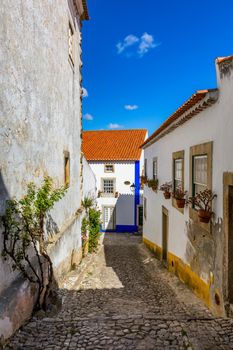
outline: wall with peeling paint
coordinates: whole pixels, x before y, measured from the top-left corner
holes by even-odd
[[[156,193],[145,185],[144,196],[147,200],[147,217],[144,221],[143,234],[145,239],[160,250],[162,246],[162,205],[168,210],[169,216],[168,249],[170,255],[177,257],[172,263],[171,270],[175,268],[175,264],[180,265],[178,269],[183,269],[183,274],[189,277],[180,278],[185,282],[189,283],[193,277],[187,274],[187,269],[194,272],[207,287],[209,292],[207,304],[218,314],[225,314],[224,303],[224,267],[225,241],[223,223],[223,172],[233,172],[232,152],[233,146],[232,132],[233,128],[233,61],[231,61],[226,69],[217,65],[219,96],[215,104],[198,114],[157,141],[145,148],[145,157],[148,167],[148,177],[152,179],[152,163],[154,157],[158,157],[158,177],[160,185],[172,180],[172,153],[183,150],[185,151],[184,160],[184,189],[189,191],[190,187],[189,179],[190,173],[190,147],[196,145],[213,141],[212,189],[218,196],[213,205],[214,217],[212,227],[212,233],[208,232],[190,218],[188,206],[182,213],[172,205],[172,199],[166,201],[161,190]],[[220,298],[220,305],[216,305],[216,292]]]
[[[51,214],[56,229],[53,233],[53,239],[49,244],[49,250],[53,260],[57,279],[69,269],[74,260],[76,263],[79,258],[81,247],[80,218],[75,214],[81,203],[81,106],[80,89],[81,79],[81,24],[71,0],[54,1],[12,0],[3,0],[1,4],[0,21],[1,25],[0,60],[1,71],[0,84],[0,143],[1,147],[0,158],[0,214],[4,214],[5,198],[14,197],[20,198],[25,192],[27,184],[32,181],[39,185],[46,175],[52,176],[56,186],[64,185],[64,151],[68,151],[70,155],[70,185],[66,196],[55,207]],[[0,294],[4,292],[17,277],[17,272],[13,272],[9,263],[3,262],[0,256]],[[74,28],[74,66],[70,62],[68,52],[68,38],[69,20]],[[2,240],[0,235],[0,251],[2,248]],[[12,325],[13,330],[18,326]]]

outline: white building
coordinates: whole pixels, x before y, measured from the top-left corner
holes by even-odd
[[[140,213],[142,213],[142,208],[140,205],[140,178],[143,162],[143,153],[139,146],[145,141],[147,134],[147,130],[112,130],[108,131],[89,131],[83,132],[83,150],[85,157],[90,165],[96,177],[98,198],[97,199],[99,209],[102,211],[102,231],[131,232],[136,232],[138,229]]]
[[[214,216],[209,224],[199,222],[196,209],[190,205],[180,210],[176,204],[175,198],[165,199],[161,191],[154,192],[146,185],[144,189],[144,201],[145,205],[143,233],[144,241],[156,254],[159,258],[164,260],[169,270],[175,273],[186,283],[218,314],[230,314],[233,303],[233,160],[232,152],[233,148],[233,56],[216,59],[218,89],[198,91],[161,125],[161,127],[152,134],[143,145],[148,177],[152,178],[154,167],[160,184],[171,181],[174,188],[178,182],[192,196],[201,189],[210,188],[217,196],[213,203]]]
[[[96,179],[95,175],[85,157],[83,156],[82,160],[83,170],[82,176],[83,180],[83,186],[82,195],[83,199],[86,197],[92,198],[95,200],[96,200],[97,192],[97,188]]]
[[[81,135],[82,125],[81,62],[82,21],[88,19],[86,0],[36,1],[2,0],[1,4],[0,19],[1,26],[0,47],[1,84],[0,91],[0,215],[4,215],[6,199],[15,197],[19,199],[25,195],[28,182],[34,182],[38,187],[48,174],[54,181],[56,188],[67,184],[68,188],[66,195],[55,206],[51,213],[51,225],[46,225],[51,232],[48,239],[48,252],[53,263],[54,276],[57,282],[75,265],[79,264],[82,254],[81,229],[81,218],[78,213],[81,206],[82,194]],[[30,317],[37,295],[37,289],[17,271],[13,271],[10,258],[5,261],[0,255],[0,342],[8,337]],[[2,226],[0,226],[0,253],[3,248]]]

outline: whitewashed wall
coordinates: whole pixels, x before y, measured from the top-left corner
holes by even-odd
[[[130,189],[130,185],[125,185],[124,182],[128,180],[131,184],[135,182],[135,166],[134,162],[123,162],[89,162],[90,165],[96,177],[97,183],[97,191],[101,190],[101,178],[116,178],[116,191],[120,194],[119,198],[107,197],[101,197],[97,199],[98,205],[101,211],[103,205],[110,206],[115,206],[117,203],[116,212],[116,225],[134,225],[134,195]],[[114,173],[104,173],[104,164],[114,164]]]
[[[207,142],[213,141],[213,178],[212,189],[218,196],[213,208],[216,215],[216,219],[223,217],[223,173],[227,171],[233,171],[233,160],[232,156],[233,142],[233,74],[231,73],[218,80],[219,84],[220,93],[218,101],[211,107],[202,112],[190,120],[144,150],[148,168],[148,177],[152,178],[152,163],[153,157],[158,157],[158,173],[159,183],[161,184],[172,180],[172,153],[181,150],[185,150],[185,158],[184,162],[185,170],[184,186],[185,190],[189,190],[189,147]],[[165,200],[163,196],[162,192],[155,193],[145,185],[144,193],[144,197],[147,198],[147,219],[144,219],[144,226],[143,231],[144,237],[162,247],[162,206],[165,206],[169,212],[169,227],[168,250],[186,262],[186,247],[188,240],[186,229],[186,223],[189,219],[188,207],[184,211],[184,215],[172,206],[171,200]]]
[[[1,105],[0,112],[0,215],[4,214],[6,198],[13,197],[21,198],[25,193],[27,184],[32,181],[39,186],[44,177],[50,175],[54,180],[55,186],[64,185],[64,151],[68,151],[70,155],[70,185],[65,197],[56,204],[51,214],[59,230],[55,243],[51,245],[50,252],[54,270],[58,271],[60,276],[71,267],[74,252],[81,252],[81,239],[80,222],[75,212],[81,205],[81,89],[81,24],[75,13],[72,0],[62,0],[56,3],[49,1],[41,2],[13,0],[1,1],[0,21],[1,25],[0,50],[1,81],[0,86]],[[24,286],[20,295],[16,295],[21,285],[16,289],[11,288],[13,282],[20,275],[12,270],[12,263],[3,261],[0,255],[0,293],[4,292],[8,287],[11,291],[11,301],[14,297],[18,304],[9,301],[3,316],[3,307],[0,311],[0,320],[4,316],[8,320],[9,326],[4,331],[0,324],[0,338],[9,336],[30,314],[33,304],[33,290]],[[74,29],[74,65],[69,62],[68,51],[68,44],[69,20],[72,24]],[[0,252],[3,245],[0,227]]]
[[[83,158],[83,198],[86,197],[96,198],[97,192],[97,187],[96,178],[94,172],[93,172],[91,167],[85,158],[84,156]]]

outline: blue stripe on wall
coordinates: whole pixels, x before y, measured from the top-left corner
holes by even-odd
[[[108,232],[125,233],[129,232],[131,233],[136,232],[138,231],[138,227],[134,225],[116,225],[116,228],[113,230],[105,230],[101,229],[101,232]]]
[[[137,228],[138,231],[137,222],[137,207],[140,203],[140,163],[139,161],[135,161],[135,193],[134,210],[134,224]]]

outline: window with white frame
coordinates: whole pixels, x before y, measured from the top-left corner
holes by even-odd
[[[183,186],[183,159],[175,159],[174,162],[174,191],[179,190],[177,189],[182,190]]]
[[[158,176],[158,161],[157,157],[153,159],[153,170],[152,168],[153,172],[153,180],[157,180]]]
[[[115,179],[102,179],[102,189],[104,194],[107,195],[114,195],[115,191]]]
[[[114,171],[114,165],[112,164],[105,164],[104,169],[105,172],[109,173],[113,173]]]
[[[205,190],[207,187],[207,178],[208,174],[207,172],[208,168],[207,159],[207,155],[198,155],[193,157],[193,195],[195,195],[200,192]]]
[[[72,62],[73,65],[74,63],[74,31],[72,26],[70,22],[69,23],[69,31],[68,36],[69,34],[68,41],[68,47],[69,57]]]

